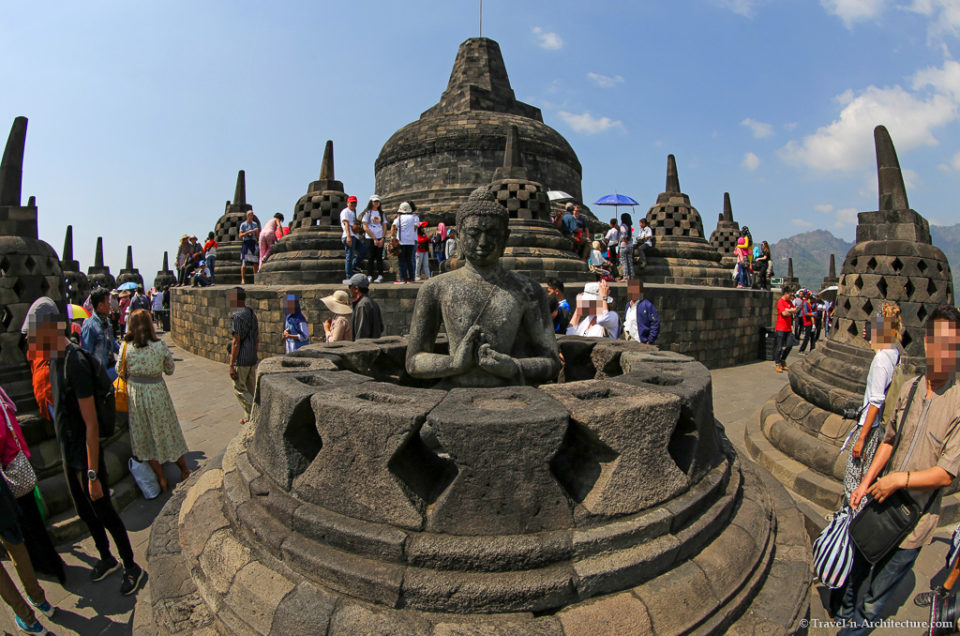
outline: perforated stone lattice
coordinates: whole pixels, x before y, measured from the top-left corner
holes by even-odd
[[[325,191],[320,193],[309,193],[298,200],[295,210],[293,226],[293,231],[314,226],[339,228],[339,215],[347,203],[347,196],[344,192],[330,191]]]
[[[508,210],[510,218],[527,219],[550,220],[550,205],[548,196],[541,185],[534,182],[525,182],[521,180],[505,180],[496,182],[490,186],[495,195],[497,202]]]
[[[246,219],[246,212],[229,212],[221,217],[218,221],[215,228],[215,238],[218,243],[223,242],[234,242],[239,241],[239,227]],[[261,228],[262,226],[259,219],[255,214],[254,219]]]
[[[651,208],[647,215],[647,220],[657,236],[676,236],[700,238],[704,238],[702,221],[698,212],[693,207],[678,205],[658,205]]]

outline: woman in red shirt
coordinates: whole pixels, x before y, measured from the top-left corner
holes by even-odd
[[[420,272],[423,271],[423,279],[429,279],[431,275],[429,265],[429,254],[430,240],[425,231],[428,222],[424,221],[417,228],[417,243],[416,258],[414,274],[417,281],[421,280]]]
[[[210,283],[215,285],[215,266],[218,244],[215,238],[214,232],[209,232],[207,239],[203,246],[204,259],[206,267],[210,270]]]

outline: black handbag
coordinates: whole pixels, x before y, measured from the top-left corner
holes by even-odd
[[[850,523],[850,538],[863,556],[872,564],[876,564],[892,550],[896,548],[913,529],[938,495],[938,491],[933,491],[923,509],[904,488],[895,491],[882,502],[872,498]],[[907,454],[902,461],[899,470],[902,470],[911,456],[922,428],[919,425]],[[905,417],[908,412],[919,383],[919,377],[914,383],[905,408],[903,412]],[[897,436],[897,443],[901,442],[902,421]]]

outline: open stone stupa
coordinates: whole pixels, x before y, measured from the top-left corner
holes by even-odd
[[[98,236],[97,240],[94,265],[88,268],[88,280],[92,289],[99,287],[110,289],[115,289],[117,285],[116,280],[110,272],[109,267],[104,264],[103,255],[103,238]]]
[[[843,476],[849,450],[839,451],[854,422],[842,418],[843,409],[861,405],[867,376],[874,353],[862,336],[863,324],[874,316],[884,301],[896,302],[901,310],[905,373],[909,376],[924,371],[923,327],[926,317],[939,303],[953,304],[952,276],[946,256],[931,243],[928,222],[909,206],[897,155],[886,128],[877,126],[875,136],[879,186],[879,210],[858,214],[857,241],[844,260],[831,333],[826,343],[803,358],[790,361],[789,385],[764,405],[760,420],[747,427],[746,440],[751,456],[768,469],[795,494],[812,530],[824,526],[825,513],[837,510],[843,498]],[[941,524],[953,524],[960,515],[956,494],[944,497]]]

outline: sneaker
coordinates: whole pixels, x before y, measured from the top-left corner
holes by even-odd
[[[379,283],[383,282],[383,276],[381,275],[375,278],[373,282],[375,283]]]
[[[95,582],[101,580],[110,574],[119,569],[120,565],[116,559],[110,556],[109,560],[99,560],[90,572],[90,580]]]
[[[46,635],[48,632],[39,621],[34,621],[32,625],[28,625],[24,620],[19,617],[16,617],[16,622],[20,631],[30,634]]]
[[[138,565],[134,564],[131,568],[125,568],[123,572],[122,582],[120,590],[122,595],[130,595],[137,589],[143,577],[144,573],[143,569]]]
[[[45,600],[41,603],[38,604],[28,597],[28,599],[32,606],[44,614],[48,618],[53,616],[56,610],[49,602]]]
[[[394,284],[402,284],[406,281],[400,280],[396,280],[395,279]]]
[[[935,593],[933,590],[919,593],[914,597],[913,601],[916,606],[921,607],[927,607],[932,604]]]
[[[343,285],[349,285],[349,283],[350,279],[348,277],[346,280],[345,278],[342,282]]]

